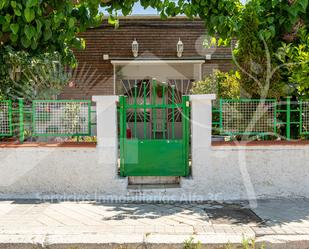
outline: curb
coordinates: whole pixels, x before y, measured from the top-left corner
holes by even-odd
[[[124,249],[178,249],[183,249],[183,242],[192,237],[195,242],[200,241],[201,245],[200,249],[243,249],[242,244],[243,236],[241,235],[214,234],[194,235],[175,235],[153,234],[148,235],[136,234],[119,235],[115,234],[93,234],[71,235],[44,235],[30,236],[32,235],[22,236],[17,234],[15,235],[0,235],[0,249],[39,249],[43,248],[54,249]],[[266,249],[309,249],[309,235],[277,235],[275,236],[269,235],[256,238],[256,249],[260,249],[262,245]]]

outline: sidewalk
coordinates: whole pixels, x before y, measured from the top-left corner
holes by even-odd
[[[110,204],[90,202],[77,203],[73,202],[52,203],[29,201],[0,201],[0,248],[13,248],[23,244],[23,249],[28,245],[31,249],[34,243],[43,246],[59,246],[65,244],[64,248],[69,248],[73,245],[83,245],[82,249],[95,244],[97,248],[106,248],[110,243],[114,243],[114,249],[122,243],[129,244],[135,249],[138,245],[149,244],[153,248],[182,248],[182,243],[191,237],[205,245],[213,245],[241,244],[243,238],[254,238],[258,243],[265,242],[266,248],[309,248],[309,200],[297,199],[293,200],[262,200],[257,203],[257,207],[250,211],[246,202],[241,205],[232,203],[228,204],[209,203],[197,204]],[[285,242],[289,243],[290,247],[282,247]]]

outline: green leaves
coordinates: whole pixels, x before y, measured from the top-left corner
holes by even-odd
[[[281,76],[291,84],[295,85],[296,89],[297,89],[297,93],[293,93],[300,96],[309,97],[309,76],[308,78],[309,70],[309,35],[305,29],[299,29],[298,36],[299,40],[297,44],[288,43],[290,44],[282,43],[282,44],[275,54],[280,63],[285,66],[280,69]]]
[[[218,97],[223,98],[229,98],[238,99],[240,96],[240,75],[238,71],[222,72],[218,70],[214,70],[213,73],[208,76],[202,80],[193,83],[193,87],[191,91],[191,93],[196,94],[212,94],[214,93],[218,95]]]
[[[14,12],[14,13],[16,16],[20,16],[22,15],[21,11],[22,7],[22,4],[18,3],[15,1],[11,1],[11,7],[13,8]]]
[[[11,33],[10,35],[10,39],[14,42],[16,42],[17,41],[19,36],[16,34]]]
[[[36,29],[32,26],[30,25],[26,25],[24,29],[24,32],[28,40],[30,40],[34,37],[36,33]]]
[[[36,29],[37,33],[40,33],[42,28],[42,22],[38,19],[35,20],[36,24]]]
[[[30,8],[26,8],[24,11],[24,16],[27,22],[29,23],[34,20],[35,16],[35,12],[34,9]]]
[[[73,18],[69,18],[69,28],[73,28],[75,24],[75,19]]]
[[[38,0],[27,0],[26,5],[27,8],[30,8],[35,6],[38,5]]]
[[[270,17],[268,17],[267,20],[268,23],[271,24],[274,22],[275,18],[272,16]]]
[[[6,0],[0,0],[0,10],[2,10],[4,8],[8,1]]]
[[[5,17],[6,22],[9,23],[11,22],[12,16],[10,14],[6,14]]]
[[[304,13],[306,13],[306,8],[307,10],[309,0],[298,0],[299,5],[303,8],[302,9],[301,11]]]
[[[31,43],[31,42],[26,36],[22,36],[21,41],[22,44],[24,48],[26,48],[30,47]]]
[[[16,1],[11,1],[11,6],[14,8],[18,7],[17,6]]]
[[[14,35],[16,35],[18,33],[19,29],[19,24],[15,23],[16,24],[11,24],[10,27],[11,30]]]
[[[44,41],[48,41],[52,36],[52,32],[50,28],[46,28],[48,29],[45,29],[44,34]]]
[[[15,8],[14,10],[14,14],[17,16],[21,16],[22,14],[20,10],[21,9]]]

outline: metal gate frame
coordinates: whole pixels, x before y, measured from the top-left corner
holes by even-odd
[[[120,144],[120,175],[124,177],[127,176],[189,176],[189,163],[190,115],[190,107],[189,96],[182,96],[181,103],[176,103],[175,98],[175,86],[171,86],[171,103],[166,103],[166,93],[169,87],[165,85],[160,86],[162,90],[162,103],[156,103],[157,86],[156,81],[152,81],[152,99],[151,103],[147,103],[146,81],[142,83],[143,93],[142,92],[143,103],[137,103],[138,94],[136,84],[134,87],[133,103],[127,103],[127,96],[120,96],[119,100]],[[156,137],[156,125],[157,119],[156,115],[158,109],[163,110],[163,128],[168,130],[168,119],[167,121],[168,112],[170,109],[171,121],[171,136],[167,135],[164,130],[161,138]],[[127,123],[127,113],[129,109],[133,111],[134,125],[133,137],[128,139],[126,135]],[[175,137],[175,112],[176,110],[181,112],[182,135],[181,139]],[[141,139],[137,137],[137,112],[143,112],[143,133],[144,137]],[[147,110],[151,110],[153,115],[153,120],[148,121],[155,125],[151,132],[151,136],[147,138]]]

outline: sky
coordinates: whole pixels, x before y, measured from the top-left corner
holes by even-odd
[[[146,10],[138,3],[136,4],[135,5],[133,11],[131,15],[156,15],[157,13],[157,11],[156,10],[151,8],[147,8]],[[245,0],[241,0],[242,3],[244,3],[247,1]]]

